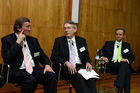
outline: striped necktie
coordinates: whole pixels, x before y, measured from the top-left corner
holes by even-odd
[[[23,46],[22,50],[24,57],[24,61],[26,69],[27,72],[31,74],[32,74],[33,70],[31,63],[30,61],[29,63],[29,59],[26,48],[23,44]]]

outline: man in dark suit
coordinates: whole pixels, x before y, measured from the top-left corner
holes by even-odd
[[[123,90],[123,88],[125,93],[130,93],[130,76],[131,72],[130,69],[130,65],[134,60],[134,56],[132,52],[129,44],[125,42],[122,41],[122,38],[123,40],[125,34],[125,30],[122,28],[117,28],[115,31],[115,33],[116,41],[107,41],[104,45],[102,49],[101,48],[102,55],[101,59],[105,60],[107,63],[107,68],[109,68],[109,71],[113,74],[117,74],[117,77],[114,83],[114,84],[118,89],[118,93],[122,93]]]
[[[2,38],[2,55],[4,62],[10,65],[10,81],[14,83],[17,83],[22,86],[21,91],[21,93],[34,93],[35,90],[38,83],[42,84],[44,87],[44,93],[56,93],[56,87],[57,79],[56,75],[50,66],[50,63],[49,58],[48,58],[40,47],[38,40],[36,38],[29,36],[30,30],[30,21],[29,19],[24,17],[19,17],[21,18],[17,18],[14,25],[14,29],[15,33],[13,33]],[[39,66],[39,62],[44,66],[43,68]]]
[[[96,82],[94,78],[91,78],[87,80],[83,78],[81,74],[78,73],[78,70],[82,68],[86,68],[87,71],[91,71],[92,70],[91,59],[90,59],[87,47],[86,40],[83,38],[75,35],[76,31],[77,33],[77,28],[76,24],[72,21],[66,21],[64,24],[64,32],[65,36],[59,37],[55,39],[55,41],[52,52],[51,59],[54,64],[61,63],[62,65],[62,72],[61,74],[63,78],[69,80],[70,83],[72,84],[76,91],[76,93],[96,93]],[[71,47],[73,49],[73,53],[71,49]]]

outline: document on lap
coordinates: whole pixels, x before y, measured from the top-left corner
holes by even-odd
[[[91,78],[99,78],[99,76],[94,70],[88,71],[85,69],[81,69],[77,72],[80,74],[87,80]]]

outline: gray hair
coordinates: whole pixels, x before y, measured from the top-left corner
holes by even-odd
[[[77,24],[73,21],[69,20],[69,21],[64,22],[64,25],[67,23],[72,25],[75,30],[77,28]]]

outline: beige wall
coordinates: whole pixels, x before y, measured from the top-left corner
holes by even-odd
[[[140,57],[138,57],[140,54],[140,42],[139,44],[140,38],[140,11],[139,13],[140,5],[140,0],[79,0],[80,2],[79,14],[78,35],[85,37],[87,40],[90,55],[92,59],[92,61],[94,61],[94,57],[96,53],[96,49],[102,47],[105,41],[110,40],[114,40],[114,29],[118,27],[122,27],[126,29],[126,34],[125,41],[129,42],[131,45],[133,51],[136,58],[135,62],[133,65],[134,68],[137,69],[140,67]],[[64,21],[72,19],[71,18],[71,8],[72,0],[0,0],[0,38],[8,34],[13,32],[13,25],[16,18],[20,16],[24,16],[30,18],[32,27],[31,35],[36,37],[38,38],[41,45],[46,54],[50,57],[54,41],[54,38],[63,35],[63,25]],[[0,56],[0,62],[2,62],[2,58]],[[0,45],[1,47],[1,43],[0,41]]]

